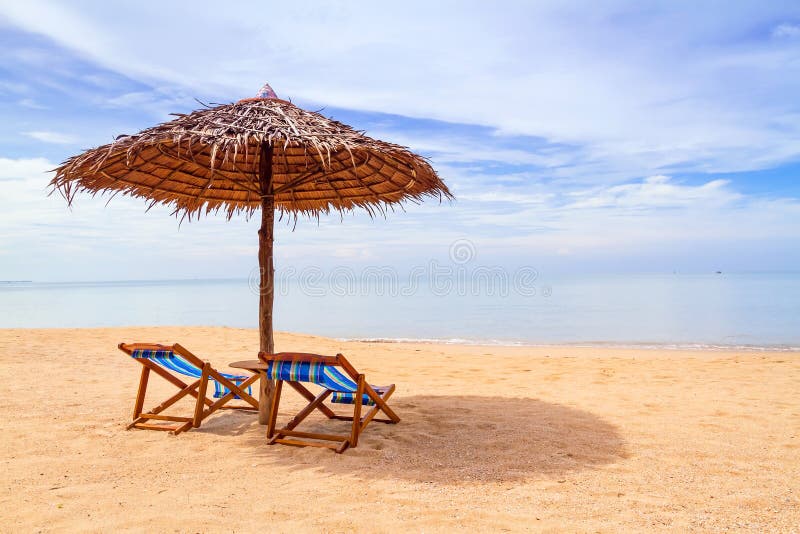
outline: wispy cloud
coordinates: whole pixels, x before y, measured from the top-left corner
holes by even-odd
[[[104,108],[128,110],[135,110],[157,116],[166,116],[178,109],[184,109],[188,106],[198,106],[197,102],[183,91],[173,87],[156,87],[143,90],[126,92],[108,98],[98,99],[98,105]]]
[[[675,183],[669,176],[658,175],[647,178],[639,182],[592,190],[575,192],[570,194],[576,200],[569,207],[574,209],[591,208],[622,208],[643,209],[684,207],[701,204],[705,207],[724,205],[743,197],[729,188],[729,181],[720,179],[714,180],[698,185],[688,185]]]
[[[723,10],[710,6],[687,10],[679,4],[663,4],[643,10],[622,5],[509,4],[502,9],[476,3],[463,10],[444,4],[390,6],[372,3],[345,3],[321,11],[305,3],[263,11],[244,7],[227,13],[169,2],[152,10],[97,4],[90,10],[34,0],[4,6],[7,19],[29,30],[42,33],[113,70],[156,86],[170,84],[190,92],[211,92],[229,99],[249,96],[268,77],[282,96],[339,107],[482,125],[510,134],[537,136],[550,142],[583,146],[585,155],[609,156],[625,166],[648,165],[642,174],[677,164],[713,172],[762,168],[800,157],[800,123],[775,124],[775,117],[799,112],[794,80],[800,75],[800,51],[785,39],[740,39],[783,18],[791,21],[792,11],[776,5],[753,8],[738,3]],[[206,47],[196,27],[215,27],[215,47]],[[791,37],[797,26],[788,22],[773,29],[774,36]],[[163,50],[179,50],[180,62]],[[391,25],[373,23],[377,20],[393,20]]]
[[[56,167],[43,158],[23,158],[19,159],[0,157],[0,180],[5,181],[29,181],[44,180],[47,172]],[[13,195],[9,197],[13,199]]]
[[[48,143],[61,144],[73,144],[78,140],[75,136],[58,132],[48,131],[29,131],[24,133],[24,135],[37,140]]]
[[[32,109],[40,110],[47,109],[47,107],[39,103],[35,100],[31,98],[23,98],[17,102],[20,106]]]
[[[779,25],[773,30],[772,35],[777,38],[800,38],[800,24],[793,24],[785,23]]]

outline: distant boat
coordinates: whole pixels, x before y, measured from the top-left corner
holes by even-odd
[[[715,271],[715,274],[722,274],[722,271]]]

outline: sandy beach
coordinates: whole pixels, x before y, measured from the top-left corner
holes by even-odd
[[[3,476],[1,500],[3,532],[122,530],[192,532],[316,531],[327,532],[449,531],[458,528],[504,531],[750,530],[791,532],[800,529],[800,357],[797,353],[679,351],[560,347],[514,347],[350,342],[286,333],[276,335],[276,349],[345,354],[375,384],[394,382],[398,388],[392,403],[403,421],[397,426],[370,424],[357,447],[339,456],[327,450],[266,445],[264,430],[253,414],[226,411],[213,415],[199,428],[181,435],[125,429],[131,415],[140,367],[115,348],[119,341],[179,342],[218,366],[253,357],[258,338],[256,330],[209,327],[105,328],[101,329],[0,330]],[[150,408],[175,390],[162,381],[151,379]],[[283,421],[301,405],[300,398],[287,393],[280,415]],[[309,427],[331,430],[331,422],[315,417]]]

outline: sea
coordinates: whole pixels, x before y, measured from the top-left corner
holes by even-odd
[[[564,344],[594,346],[800,351],[800,273],[719,273],[697,274],[664,273],[658,274],[536,276],[534,284],[491,285],[487,278],[475,283],[417,281],[405,284],[377,277],[337,279],[320,276],[278,281],[275,291],[274,329],[352,340],[393,341],[411,340],[450,343],[524,345]],[[239,279],[72,282],[0,281],[0,328],[103,327],[145,325],[211,325],[254,328],[258,325],[258,285],[252,277]]]

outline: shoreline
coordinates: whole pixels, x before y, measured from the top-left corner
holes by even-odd
[[[557,348],[657,351],[729,353],[734,352],[800,354],[800,345],[776,344],[763,345],[686,342],[639,342],[593,341],[537,342],[496,339],[437,338],[378,337],[353,337],[331,336],[307,332],[276,331],[276,334],[302,336],[333,340],[344,343],[435,345],[475,347],[524,348],[538,349]],[[207,329],[217,328],[257,332],[255,327],[245,327],[199,324],[201,325],[138,325],[67,327],[0,327],[0,333],[7,331],[92,330],[116,330],[200,328]]]
[[[800,353],[800,346],[779,344],[773,345],[736,345],[696,343],[663,343],[643,342],[585,341],[543,343],[519,341],[493,340],[474,340],[457,338],[453,339],[437,338],[361,338],[335,337],[336,341],[362,343],[397,343],[443,345],[455,345],[489,347],[524,347],[537,348],[572,347],[582,349],[630,349],[634,350],[719,352],[741,351],[759,353],[764,352],[787,353]]]

